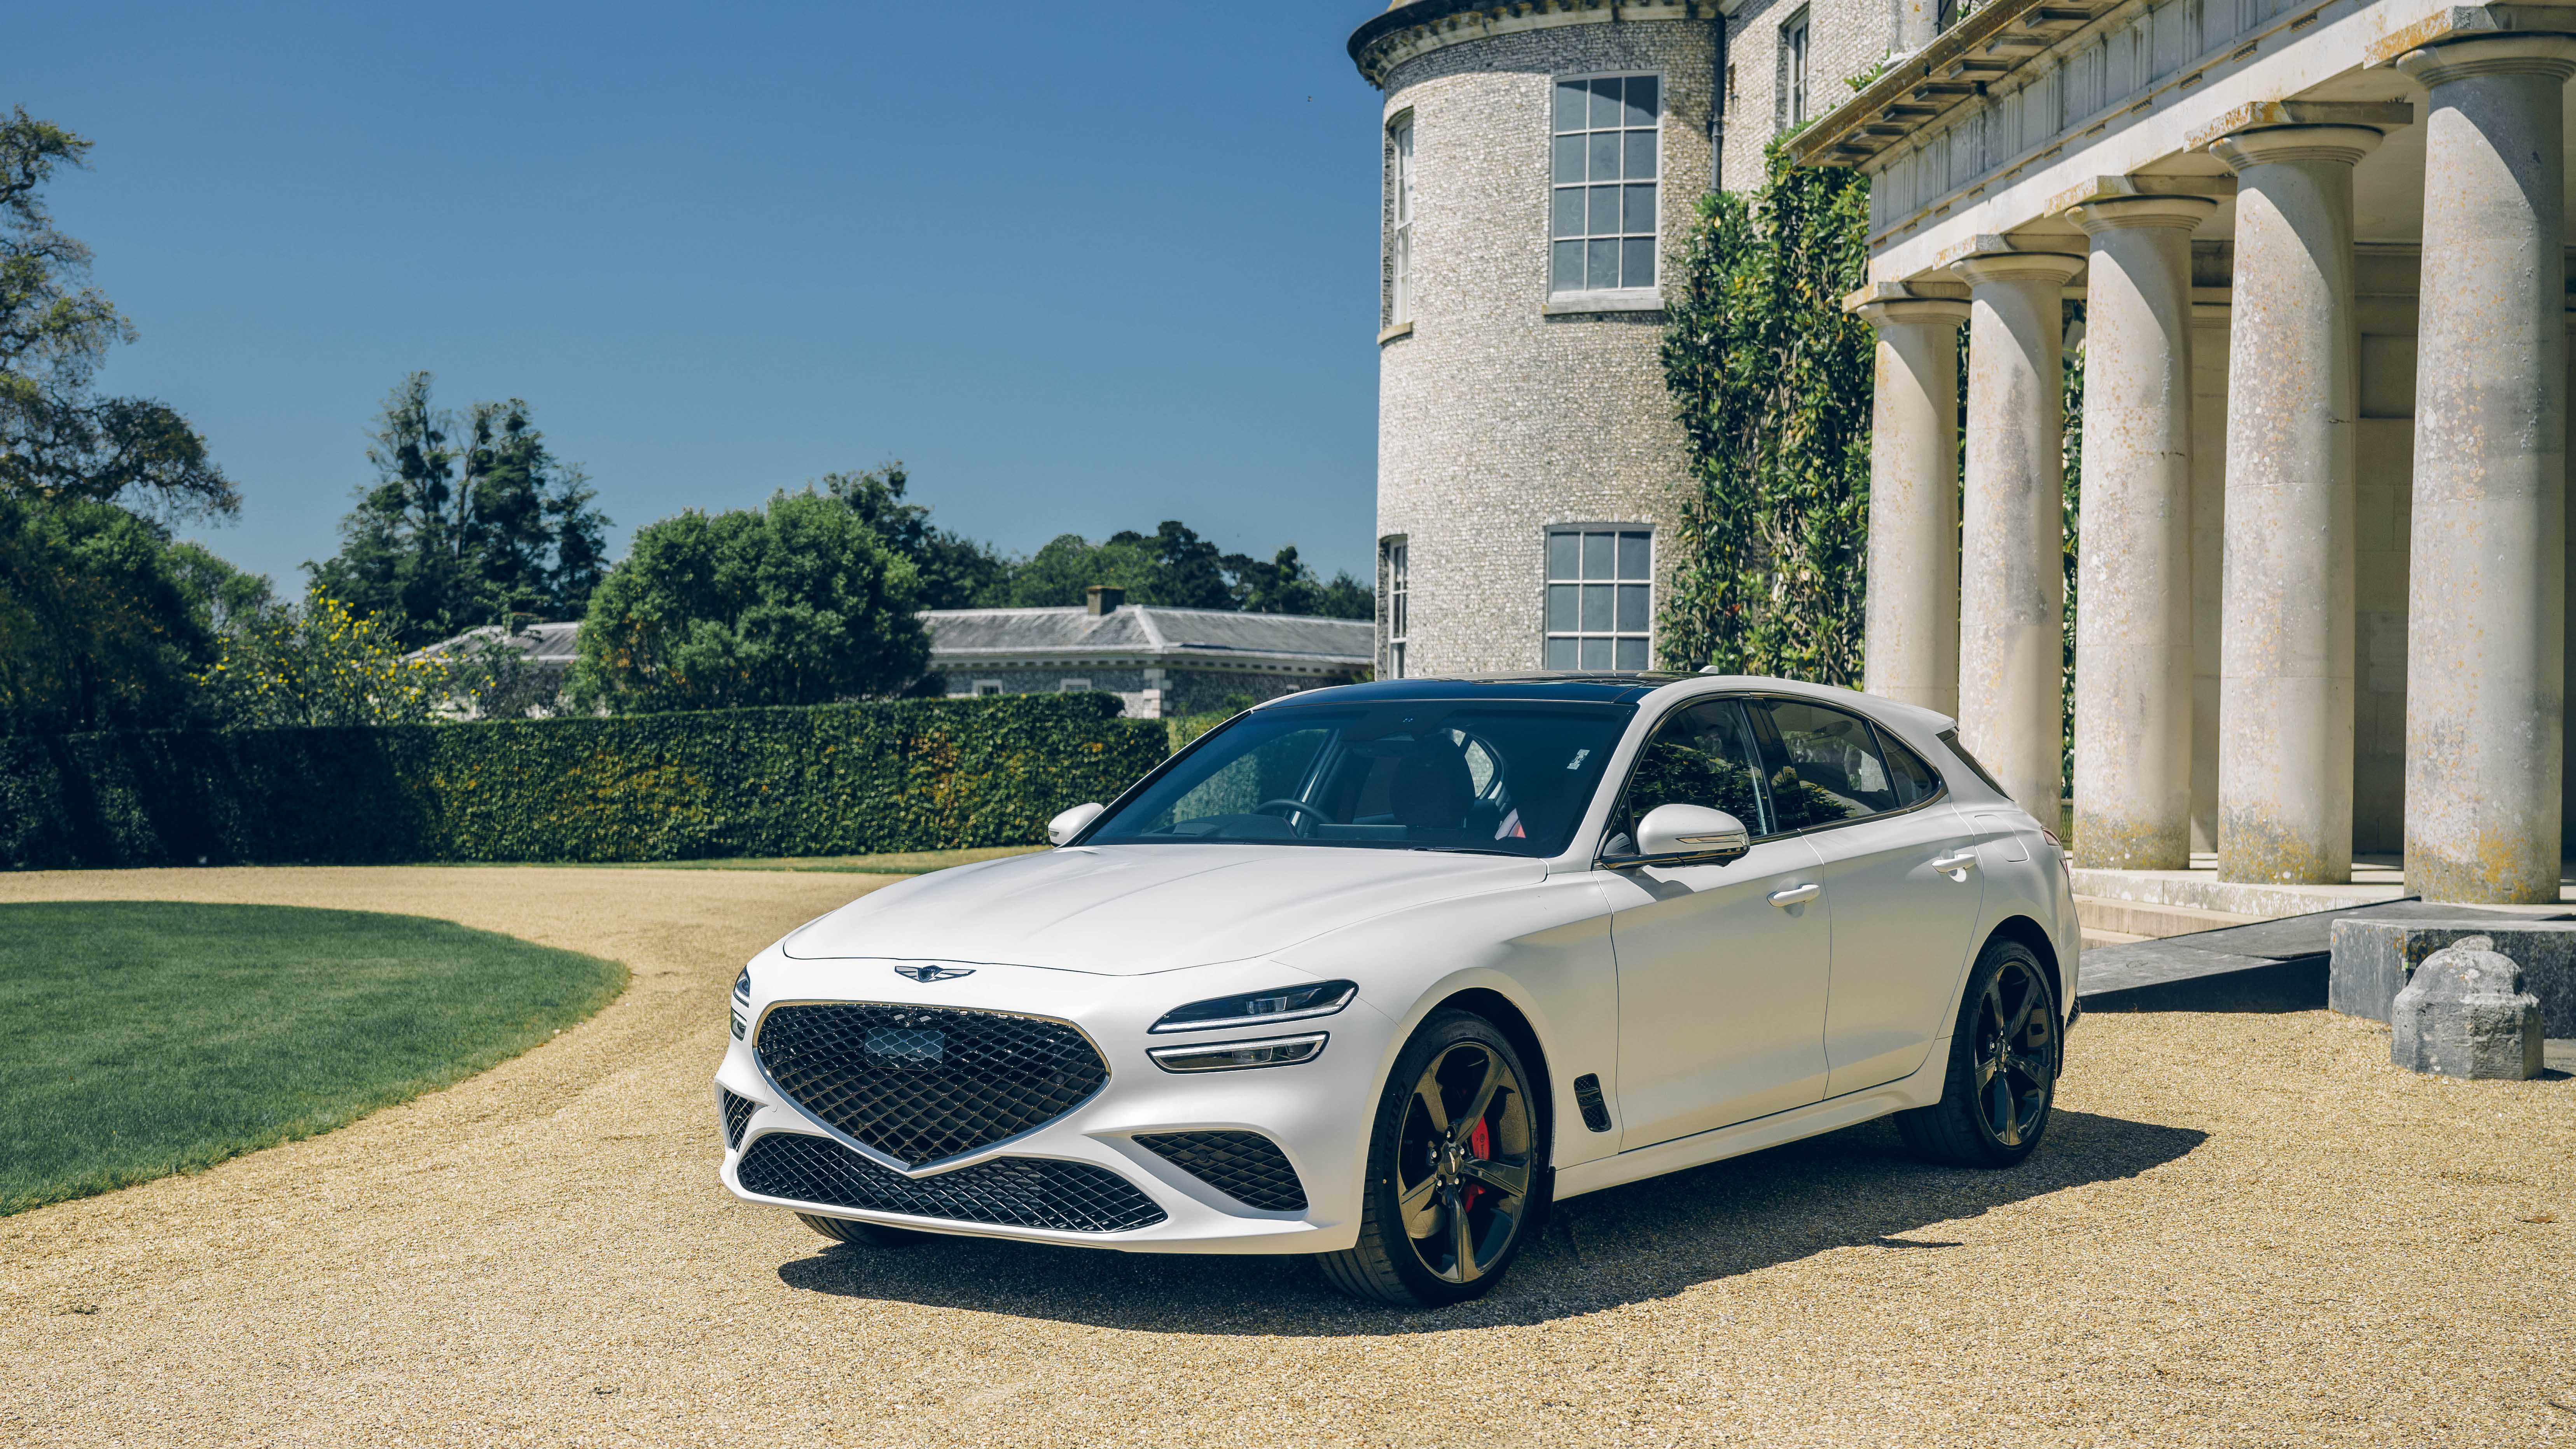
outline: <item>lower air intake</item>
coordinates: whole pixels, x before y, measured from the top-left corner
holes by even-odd
[[[1302,1211],[1308,1204],[1301,1180],[1279,1147],[1264,1135],[1247,1131],[1195,1131],[1140,1135],[1134,1140],[1247,1206],[1262,1211]]]
[[[757,1105],[752,1101],[719,1087],[719,1094],[724,1140],[728,1148],[739,1147],[745,1129]]]
[[[883,1168],[829,1138],[773,1131],[752,1143],[737,1168],[738,1181],[747,1193],[813,1204],[880,1211],[990,1225],[1086,1232],[1120,1232],[1160,1223],[1167,1215],[1140,1191],[1113,1172],[1091,1164],[1038,1158],[999,1158],[918,1180]]]

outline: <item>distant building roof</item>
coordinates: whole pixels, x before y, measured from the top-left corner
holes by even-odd
[[[933,665],[1022,658],[1125,656],[1164,666],[1184,664],[1191,658],[1278,661],[1362,667],[1374,660],[1374,626],[1371,621],[1129,605],[1096,615],[1082,607],[938,610],[920,615],[931,643]],[[577,657],[578,622],[536,624],[508,637],[503,645],[536,664],[569,667]],[[503,639],[499,626],[484,626],[416,651],[412,658],[434,659],[473,654]]]
[[[576,661],[579,622],[537,623],[508,636],[503,646],[517,652],[534,664],[569,667]],[[435,659],[476,654],[504,638],[500,626],[487,625],[427,646],[405,657],[416,659]]]
[[[1184,665],[1191,659],[1275,660],[1364,667],[1374,658],[1374,624],[1364,620],[1127,605],[1097,615],[1082,607],[938,610],[921,615],[931,641],[933,665],[1024,657],[1129,655],[1161,666]]]

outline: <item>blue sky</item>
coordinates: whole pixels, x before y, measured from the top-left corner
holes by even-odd
[[[247,499],[239,522],[198,532],[216,551],[295,587],[299,562],[329,554],[352,488],[368,480],[364,434],[384,395],[409,369],[432,370],[443,403],[524,396],[559,455],[588,466],[621,550],[633,527],[687,508],[743,507],[826,471],[903,458],[937,522],[1023,552],[1067,530],[1094,536],[1177,516],[1227,547],[1267,551],[1292,540],[1313,563],[1366,573],[1373,519],[1377,104],[1341,48],[1372,0],[1116,4],[146,5],[35,7],[13,20],[5,98],[94,140],[91,167],[54,187],[57,222],[96,249],[96,280],[142,330],[104,375],[110,390],[163,398],[195,421]]]

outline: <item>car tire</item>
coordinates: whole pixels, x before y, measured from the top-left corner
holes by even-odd
[[[1353,1297],[1399,1306],[1437,1307],[1477,1298],[1491,1289],[1544,1219],[1552,1178],[1547,1168],[1549,1126],[1545,1094],[1507,1037],[1488,1020],[1465,1010],[1446,1009],[1432,1013],[1400,1053],[1373,1114],[1357,1241],[1351,1249],[1317,1256],[1326,1280]],[[1484,1110],[1468,1116],[1480,1095]]]
[[[852,1220],[798,1213],[799,1219],[825,1237],[849,1244],[878,1248],[906,1247],[936,1242],[943,1235]]]
[[[2005,1169],[2022,1161],[2038,1146],[2053,1109],[2054,1089],[2062,1060],[2062,1026],[2050,974],[2026,944],[1998,937],[1987,944],[1971,973],[1951,1039],[1942,1099],[1935,1105],[1896,1113],[1896,1123],[1906,1145],[1926,1160],[1956,1166]]]

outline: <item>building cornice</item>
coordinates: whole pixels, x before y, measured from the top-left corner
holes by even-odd
[[[1347,51],[1365,79],[1383,89],[1387,74],[1399,63],[1459,42],[1512,33],[1594,23],[1715,20],[1732,7],[1713,0],[1412,0],[1392,7],[1358,27],[1349,38]]]
[[[1841,105],[1812,123],[1789,143],[1792,160],[1803,165],[1857,165],[1953,109],[1980,101],[1987,86],[2123,5],[2127,0],[1991,0],[1911,55],[1892,60],[1883,73]]]

